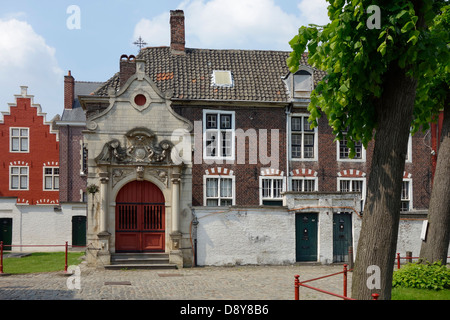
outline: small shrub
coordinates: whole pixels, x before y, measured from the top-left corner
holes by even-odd
[[[450,288],[450,270],[446,265],[442,265],[441,262],[435,262],[431,264],[410,263],[395,271],[393,275],[393,287],[399,287],[437,290],[448,289]]]

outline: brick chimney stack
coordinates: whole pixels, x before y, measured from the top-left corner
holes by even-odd
[[[122,88],[129,78],[136,73],[136,59],[134,55],[126,56],[128,55],[122,55],[120,59],[120,75],[119,73],[120,87]]]
[[[174,54],[185,54],[185,19],[183,10],[170,10],[170,18],[171,40],[171,52]]]
[[[72,109],[73,103],[75,99],[74,86],[75,88],[75,80],[73,76],[72,77],[71,72],[69,69],[68,74],[69,75],[64,76],[64,109]]]

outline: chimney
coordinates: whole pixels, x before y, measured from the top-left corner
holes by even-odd
[[[122,55],[120,59],[120,75],[119,73],[120,87],[122,88],[131,76],[135,74],[136,72],[136,63],[135,59],[136,59],[134,55],[126,56],[128,55]]]
[[[171,40],[171,52],[174,54],[185,54],[185,19],[183,10],[170,10],[170,18]]]
[[[69,69],[68,74],[69,75],[64,76],[64,109],[72,109],[73,103],[75,99],[74,86],[75,88],[75,80],[71,74],[71,72]]]

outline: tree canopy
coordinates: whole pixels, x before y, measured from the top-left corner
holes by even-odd
[[[311,127],[317,126],[319,117],[324,112],[337,140],[341,140],[345,131],[351,158],[355,155],[355,142],[361,141],[366,149],[370,140],[375,140],[367,188],[367,194],[352,282],[353,299],[367,299],[374,290],[378,290],[381,299],[390,299],[392,282],[392,269],[397,241],[400,212],[400,199],[407,146],[408,136],[422,128],[426,130],[434,117],[444,104],[445,98],[448,93],[449,50],[448,5],[446,1],[418,0],[378,0],[329,0],[328,13],[331,22],[324,26],[312,25],[300,27],[298,34],[289,42],[293,50],[287,62],[292,74],[297,71],[303,54],[307,51],[309,64],[327,73],[312,92],[309,107]],[[378,285],[368,285],[367,270],[376,265],[380,271]]]

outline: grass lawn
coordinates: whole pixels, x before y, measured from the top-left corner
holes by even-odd
[[[47,252],[43,253],[32,253],[31,255],[20,258],[6,257],[3,258],[3,272],[7,274],[18,274],[31,273],[44,272],[63,271],[65,266],[65,252]],[[77,265],[82,262],[80,258],[84,255],[84,252],[69,252],[67,265]]]
[[[433,290],[425,289],[407,288],[397,287],[392,289],[391,293],[392,295],[391,299],[394,300],[450,300],[450,289],[442,290]]]

